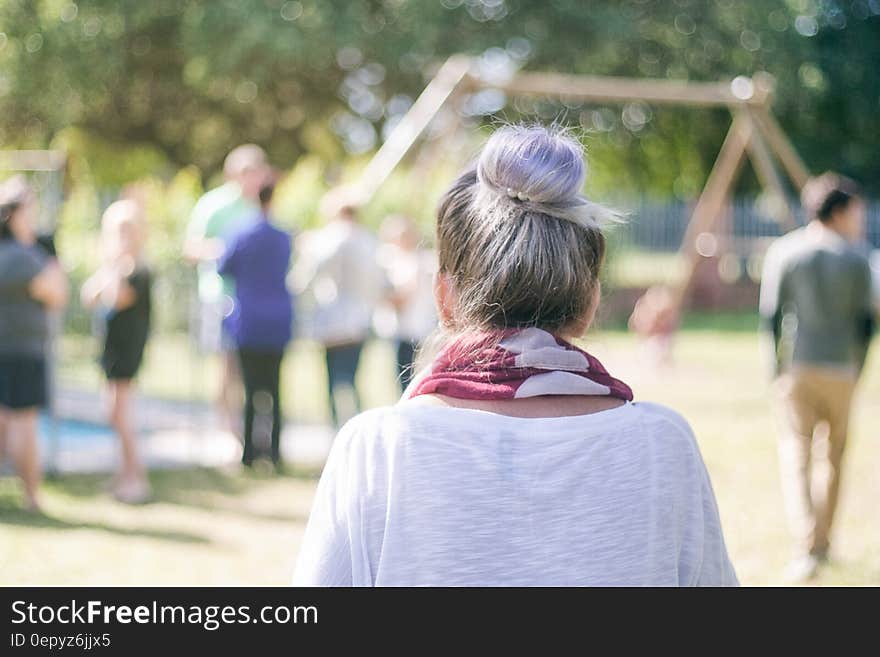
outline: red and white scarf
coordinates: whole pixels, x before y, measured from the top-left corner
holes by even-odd
[[[439,394],[462,399],[485,400],[510,399],[549,395],[579,395],[608,396],[632,402],[633,394],[629,386],[610,375],[596,358],[568,342],[539,328],[466,334],[446,345],[430,366],[413,381],[404,394],[404,399],[426,394]]]

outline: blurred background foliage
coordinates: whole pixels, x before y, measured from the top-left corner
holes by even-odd
[[[519,68],[540,71],[713,81],[766,70],[778,80],[775,112],[812,170],[838,169],[857,178],[876,194],[880,185],[880,0],[364,0],[348,2],[305,0],[6,0],[0,3],[0,143],[3,148],[62,148],[70,154],[66,203],[61,218],[62,242],[73,266],[90,261],[92,247],[83,235],[96,228],[100,211],[126,183],[143,179],[150,194],[154,257],[170,265],[177,259],[180,231],[195,197],[218,181],[223,157],[234,145],[251,140],[264,146],[275,164],[287,172],[277,195],[277,215],[292,228],[314,224],[318,199],[331,184],[352,179],[424,87],[435,67],[453,52],[474,55],[484,76],[507,75]],[[491,88],[461,98],[456,109],[468,127],[528,117],[578,126],[590,154],[589,192],[603,198],[633,196],[691,200],[699,193],[729,124],[727,111],[650,106],[642,103],[604,107],[549,99],[511,99]],[[395,174],[366,213],[373,224],[388,210],[407,210],[428,224],[436,195],[472,145],[458,144],[454,158],[440,148],[430,170],[412,158]],[[755,191],[755,180],[746,174],[739,191]]]

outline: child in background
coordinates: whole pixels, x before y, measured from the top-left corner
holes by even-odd
[[[648,362],[657,367],[672,365],[672,344],[679,321],[674,295],[670,288],[664,285],[650,287],[637,301],[628,322],[629,329],[641,337]]]
[[[144,222],[142,207],[135,200],[122,200],[109,205],[102,218],[102,245],[104,264],[82,285],[81,296],[83,304],[90,308],[99,307],[104,321],[104,345],[100,363],[108,381],[111,404],[110,421],[120,440],[122,465],[113,482],[113,494],[119,500],[128,503],[142,503],[149,499],[151,491],[144,467],[139,456],[130,417],[132,385],[140,366],[149,333],[151,306],[150,294],[151,274],[143,262]]]

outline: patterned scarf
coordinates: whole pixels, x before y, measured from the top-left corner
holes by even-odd
[[[461,399],[488,400],[521,398],[545,395],[579,395],[608,396],[632,402],[633,394],[629,386],[609,375],[600,362],[588,353],[546,331],[535,328],[469,334],[454,340],[443,349],[430,366],[413,381],[404,394],[405,399],[435,393]]]

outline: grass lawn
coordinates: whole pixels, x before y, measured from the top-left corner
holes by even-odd
[[[613,252],[609,258],[608,271],[609,282],[618,287],[647,287],[657,284],[663,284],[674,285],[683,278],[686,272],[686,262],[677,252],[649,251],[633,248]]]
[[[193,470],[152,474],[158,500],[137,509],[120,505],[103,493],[104,479],[91,476],[70,476],[45,484],[46,517],[33,517],[18,510],[18,481],[0,478],[0,584],[283,584],[288,580],[313,495],[316,473],[298,472],[278,478],[227,471]],[[590,347],[612,371],[632,383],[638,399],[657,401],[678,409],[693,425],[715,486],[729,550],[743,585],[779,584],[789,547],[777,474],[775,427],[755,333],[738,325],[724,330],[724,322],[699,321],[678,337],[675,367],[664,372],[648,369],[633,337],[617,332],[597,333],[589,339]],[[880,585],[880,448],[876,419],[880,414],[880,356],[875,352],[859,394],[849,445],[834,549],[837,561],[816,580],[821,584]],[[287,364],[288,393],[296,418],[321,420],[325,411],[320,355],[308,345],[299,345]],[[162,346],[160,359],[154,348],[144,385],[185,396],[190,389],[205,394],[202,385],[195,385],[173,363],[187,357],[186,344]],[[368,349],[359,381],[368,404],[386,403],[394,397],[389,349],[377,343]],[[204,381],[212,377],[209,362]]]
[[[185,334],[162,334],[150,340],[138,381],[139,390],[146,395],[171,399],[189,399],[207,403],[213,399],[220,373],[220,361],[216,355],[195,354]],[[283,407],[288,418],[305,423],[329,423],[326,374],[322,351],[317,344],[297,340],[288,351],[283,363],[282,380]],[[365,406],[370,407],[392,404],[400,392],[395,380],[396,374],[393,352],[386,343],[375,341],[367,344],[362,362],[367,364],[358,371],[358,387]],[[58,377],[63,385],[99,390],[104,382],[94,356],[95,341],[90,337],[70,335],[61,340]]]

